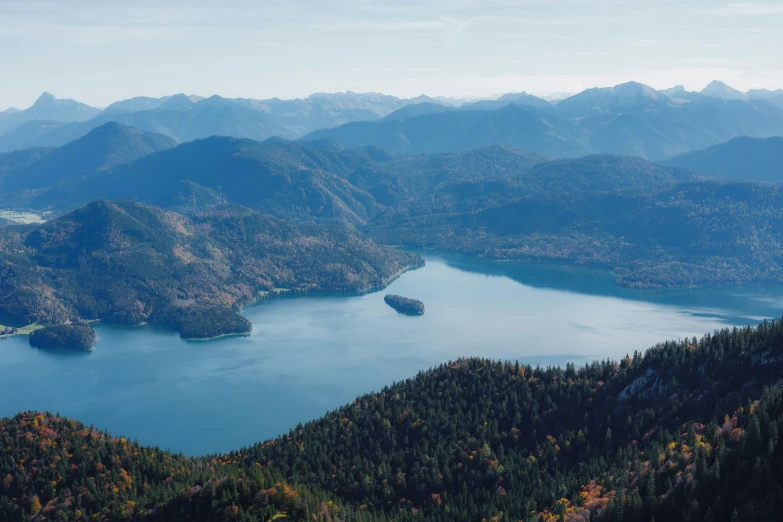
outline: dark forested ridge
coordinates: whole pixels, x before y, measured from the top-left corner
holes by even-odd
[[[250,331],[251,324],[239,314],[239,307],[271,293],[321,291],[359,292],[382,287],[403,271],[422,264],[420,257],[378,245],[349,231],[288,222],[224,203],[200,209],[189,217],[138,203],[97,201],[39,227],[7,227],[0,230],[0,312],[20,324],[34,323],[53,324],[82,319],[124,324],[156,323],[171,326],[187,338],[199,338]]]
[[[184,181],[218,192],[229,201],[284,218],[335,222],[352,226],[363,225],[389,207],[415,198],[444,184],[461,180],[494,175],[517,177],[534,165],[550,160],[544,156],[496,146],[462,153],[407,156],[371,147],[346,151],[336,142],[299,143],[276,139],[262,142],[220,137],[213,137],[183,145],[117,168],[78,180],[58,184],[43,194],[33,194],[28,204],[35,208],[69,209],[95,199],[129,199],[170,207],[181,191]]]
[[[19,520],[135,520],[408,520],[641,521],[668,520],[703,522],[779,520],[783,507],[783,382],[783,323],[773,320],[754,327],[728,329],[698,338],[667,342],[619,361],[596,362],[581,368],[541,368],[477,359],[453,361],[371,394],[279,438],[225,455],[191,459],[134,444],[50,414],[26,413],[0,421],[0,520]]]
[[[729,177],[730,178],[766,181],[776,183],[783,183],[783,137],[758,138],[742,137],[701,150],[691,152],[671,158],[665,163],[675,166],[688,169],[708,175]]]
[[[623,190],[575,193],[565,192],[514,197],[515,183],[479,184],[478,189],[455,186],[445,190],[432,202],[414,203],[378,219],[366,231],[382,242],[434,247],[498,259],[540,260],[551,259],[612,268],[623,286],[666,287],[778,282],[783,281],[783,267],[779,262],[782,253],[780,239],[783,232],[783,217],[780,187],[775,185],[703,180],[683,183],[655,190]],[[492,204],[472,206],[477,194]],[[453,197],[444,198],[451,190]]]
[[[112,168],[156,152],[170,148],[177,144],[174,140],[166,136],[142,131],[113,122],[93,129],[90,133],[55,150],[44,153],[48,149],[33,149],[26,155],[34,157],[34,151],[38,151],[37,160],[20,162],[5,168],[0,166],[0,187],[4,192],[18,190],[40,189]],[[18,157],[24,155],[27,150],[0,156],[0,165],[4,157]]]

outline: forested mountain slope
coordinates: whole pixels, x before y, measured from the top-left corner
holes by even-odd
[[[480,187],[486,190],[480,201],[490,201],[491,205],[470,208],[471,199],[466,199],[459,193],[453,199],[439,198],[437,207],[432,204],[412,205],[396,210],[397,214],[380,217],[366,232],[383,242],[434,247],[500,259],[555,259],[582,264],[608,266],[614,270],[621,285],[663,287],[714,284],[720,285],[753,282],[775,282],[783,280],[780,236],[783,232],[782,195],[778,186],[745,182],[726,182],[705,180],[688,182],[653,190],[621,190],[608,192],[514,195],[514,185],[485,183]],[[463,188],[458,185],[443,190],[444,194]],[[472,198],[476,190],[465,190]]]
[[[783,137],[757,138],[741,137],[711,147],[670,158],[666,163],[677,167],[689,169],[707,175],[779,183],[783,182]]]
[[[180,521],[298,520],[331,521],[339,517],[352,516],[352,511],[334,502],[324,492],[314,492],[300,486],[293,487],[278,476],[257,467],[249,471],[239,469],[224,458],[191,459],[154,448],[148,448],[56,415],[37,412],[26,412],[9,419],[0,419],[0,442],[4,450],[0,454],[0,520],[7,521],[117,521],[121,520]]]
[[[118,168],[82,179],[63,182],[28,202],[35,208],[67,209],[99,198],[136,200],[167,207],[182,189],[183,180],[219,192],[230,201],[282,217],[337,222],[350,225],[361,225],[385,210],[387,206],[412,200],[449,182],[493,175],[520,176],[534,165],[550,159],[544,156],[496,146],[462,153],[407,156],[371,147],[345,150],[337,143],[328,141],[304,143],[273,139],[261,142],[219,136],[184,144]]]
[[[450,362],[373,393],[275,439],[225,455],[191,459],[136,445],[50,414],[26,413],[0,421],[0,518],[7,520],[89,520],[94,517],[106,520],[435,520],[614,521],[665,520],[715,522],[778,520],[783,506],[783,383],[783,323],[774,320],[755,327],[727,329],[696,339],[669,341],[622,360],[597,362],[579,368],[541,368],[477,359]]]
[[[0,158],[21,156],[26,153],[30,156],[38,152],[40,156],[37,161],[30,161],[0,170],[5,170],[5,176],[0,181],[0,186],[5,191],[47,188],[55,184],[69,181],[114,167],[175,146],[176,142],[167,136],[146,132],[116,123],[110,122],[95,129],[85,136],[69,143],[45,155],[40,152],[48,149],[32,149],[28,151],[19,151],[0,156]]]
[[[384,286],[405,269],[420,266],[420,257],[378,245],[347,230],[328,229],[314,225],[296,224],[261,214],[242,207],[225,204],[217,200],[208,209],[201,205],[189,217],[138,203],[97,201],[38,227],[7,227],[0,230],[0,314],[21,325],[30,323],[55,324],[80,319],[100,319],[109,323],[134,324],[149,322],[174,327],[184,338],[203,338],[250,331],[250,322],[239,314],[239,307],[283,288],[288,292],[327,291],[361,292]]]
[[[438,520],[549,520],[568,515],[567,520],[775,520],[783,506],[783,447],[778,440],[783,421],[783,324],[774,321],[755,328],[725,330],[696,339],[665,343],[618,362],[597,362],[582,368],[541,368],[473,359],[441,365],[412,379],[366,396],[279,439],[244,450],[239,458],[249,469],[256,463],[335,493],[347,502],[369,506],[403,519],[411,513]]]

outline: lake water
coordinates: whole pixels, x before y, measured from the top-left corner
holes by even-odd
[[[55,411],[142,442],[194,455],[227,451],[275,436],[365,394],[435,365],[467,355],[545,365],[620,357],[664,340],[702,334],[727,325],[743,325],[782,315],[783,287],[642,291],[616,287],[611,274],[580,268],[487,261],[427,252],[427,267],[404,274],[385,291],[361,296],[323,296],[269,300],[244,310],[254,325],[253,335],[205,342],[186,342],[170,331],[149,327],[128,328],[97,325],[98,343],[91,353],[61,353],[30,348],[24,336],[0,340],[0,418],[29,409]],[[382,301],[389,291],[424,301],[427,313],[422,318],[399,315]]]

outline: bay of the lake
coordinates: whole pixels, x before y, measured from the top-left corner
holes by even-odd
[[[383,291],[360,296],[316,296],[267,300],[244,310],[254,326],[253,335],[187,343],[170,331],[152,327],[95,326],[99,339],[92,353],[55,352],[31,348],[24,336],[0,340],[0,416],[11,416],[22,410],[45,410],[59,413],[141,442],[193,455],[228,451],[276,436],[365,394],[452,359],[473,356],[543,365],[621,357],[668,339],[697,336],[725,326],[755,324],[765,318],[781,316],[783,290],[780,286],[668,290],[635,290],[617,287],[611,273],[564,266],[495,262],[425,251],[427,267],[404,274]],[[400,315],[383,302],[386,292],[423,300],[427,312],[419,318]]]

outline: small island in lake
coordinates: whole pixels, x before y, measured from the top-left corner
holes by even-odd
[[[397,312],[408,315],[423,315],[425,310],[424,304],[420,301],[393,294],[389,294],[384,297],[384,301],[391,307],[395,309]]]
[[[91,350],[96,341],[97,337],[95,331],[86,323],[81,323],[63,324],[46,326],[30,333],[29,338],[29,342],[31,346],[39,348],[59,348],[82,350]]]

